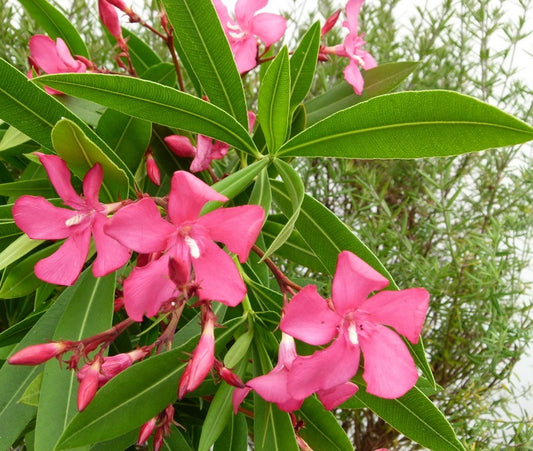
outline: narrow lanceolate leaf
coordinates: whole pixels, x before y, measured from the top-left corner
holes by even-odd
[[[53,336],[54,341],[62,339],[75,341],[86,338],[108,329],[112,325],[113,304],[115,289],[115,273],[101,278],[94,278],[89,267],[82,274],[74,286],[74,292],[72,298],[59,323]],[[54,358],[46,364],[41,388],[35,435],[35,449],[54,449],[59,438],[71,419],[76,413],[78,383],[74,371],[69,371],[64,367],[60,367]]]
[[[392,277],[380,261],[360,239],[338,217],[322,204],[310,196],[305,195],[302,204],[299,217],[295,224],[295,228],[316,256],[320,260],[331,276],[334,274],[339,253],[344,250],[350,250],[391,281],[389,288],[398,289]],[[291,211],[291,200],[280,182],[274,181],[272,185],[273,194],[276,202],[286,215]]]
[[[33,83],[29,82],[26,76],[13,67],[4,60],[0,58],[0,110],[0,118],[19,130],[33,140],[44,147],[52,150],[53,146],[51,138],[52,129],[57,122],[64,118],[70,119],[77,124],[89,139],[105,151],[106,155],[120,168],[124,170],[133,184],[133,174],[105,143],[97,136],[95,132],[67,108],[60,103],[52,96],[48,94]]]
[[[305,422],[305,427],[300,431],[300,435],[313,450],[338,450],[353,451],[353,446],[346,433],[332,413],[326,410],[323,405],[313,396],[306,399],[297,415]]]
[[[365,385],[361,378],[357,378],[357,384],[360,388],[355,397],[389,424],[401,433],[424,447],[436,451],[462,451],[466,449],[457,438],[450,424],[438,409],[422,392],[416,385],[409,392],[400,398],[389,400],[376,397],[365,392]]]
[[[52,39],[61,38],[65,41],[73,55],[80,55],[88,58],[89,56],[85,43],[72,23],[57,9],[46,0],[18,0],[32,17]]]
[[[209,100],[230,114],[245,128],[248,124],[246,104],[241,78],[237,70],[233,55],[211,0],[162,0],[169,20],[173,24],[176,31],[174,37],[179,44],[179,48],[186,58]]]
[[[275,154],[284,142],[287,136],[289,124],[289,116],[291,88],[291,79],[288,55],[288,51],[285,46],[268,68],[260,86],[258,98],[258,116],[265,138],[268,150],[270,154]]]
[[[265,254],[264,258],[268,257],[287,241],[294,229],[294,226],[298,218],[304,197],[304,188],[302,180],[296,171],[289,165],[281,160],[274,160],[274,164],[282,179],[282,189],[289,200],[290,206],[288,210],[282,212],[287,216],[288,220],[278,235],[270,245]]]
[[[45,241],[41,240],[31,240],[28,236],[24,234],[18,238],[5,249],[0,253],[0,270],[6,267],[31,251]]]
[[[114,163],[99,147],[86,137],[82,130],[73,122],[67,119],[62,119],[55,126],[52,131],[52,140],[57,154],[66,162],[70,169],[78,178],[82,179],[89,170],[97,163],[101,164],[104,174],[104,178],[101,191],[104,198],[107,202],[115,201],[120,198],[127,198],[128,194],[128,179],[125,172],[114,164]]]
[[[249,203],[259,205],[264,209],[266,218],[270,212],[272,196],[268,172],[268,168],[264,168],[258,175],[256,180],[251,194],[249,199]]]
[[[16,147],[28,141],[29,141],[29,137],[28,137],[15,128],[10,126],[5,132],[0,141],[0,153],[5,151]]]
[[[233,415],[229,423],[224,430],[215,444],[213,450],[216,451],[247,451],[248,447],[248,429],[245,415],[239,412],[237,415]]]
[[[227,143],[239,149],[254,154],[258,153],[246,128],[240,124],[228,114],[213,104],[171,88],[150,81],[115,75],[93,74],[57,74],[40,77],[37,80],[47,86],[55,87],[65,93],[90,100],[129,115],[171,127],[178,128],[205,135]]]
[[[47,179],[35,179],[31,180],[22,180],[15,182],[0,184],[0,195],[9,197],[13,196],[30,195],[48,197],[52,197],[56,196],[55,192],[49,180]]]
[[[320,25],[317,21],[305,34],[301,42],[293,54],[290,60],[291,88],[290,105],[292,110],[301,102],[302,102],[308,93],[312,83],[318,59],[318,53],[320,45]]]
[[[43,366],[19,366],[4,364],[0,370],[0,449],[9,449],[10,447],[27,425],[36,416],[36,408],[18,403],[20,398],[27,388],[43,370]],[[58,322],[73,294],[73,287],[68,287],[32,328],[14,350],[16,352],[28,346],[46,342],[53,334]]]
[[[419,158],[456,155],[496,147],[519,144],[533,139],[533,127],[494,107],[468,96],[448,91],[422,91],[389,94],[377,97],[336,113],[312,126],[293,138],[281,148],[279,154],[286,156],[358,158],[363,159],[386,158]]]
[[[136,34],[125,28],[122,28],[122,33],[127,40],[130,56],[135,69],[142,79],[142,74],[152,66],[160,64],[162,61],[160,57],[154,52],[152,48],[137,36]]]
[[[364,90],[361,96],[356,95],[352,86],[344,81],[341,82],[323,94],[316,97],[305,103],[308,125],[312,125],[317,122],[336,112],[377,96],[389,93],[394,89],[407,77],[414,71],[418,64],[414,62],[394,62],[380,65],[370,70],[364,72]]]
[[[151,67],[143,73],[142,77],[143,79],[153,81],[163,85],[171,87],[175,87],[177,82],[177,76],[176,71],[174,65],[167,63],[161,63]]]

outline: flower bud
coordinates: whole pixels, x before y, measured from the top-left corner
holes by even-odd
[[[146,168],[147,174],[150,179],[155,185],[160,186],[161,182],[160,173],[160,171],[155,161],[151,152],[148,152],[146,158]]]
[[[131,12],[131,8],[126,5],[123,0],[107,0],[107,2],[120,10],[128,14]]]
[[[90,365],[86,371],[85,375],[81,381],[78,389],[77,404],[78,409],[80,412],[84,410],[94,397],[98,388],[101,375],[100,373],[101,363],[100,359],[97,359]]]
[[[238,388],[244,388],[245,384],[242,381],[239,376],[234,373],[217,360],[215,360],[214,368],[222,379],[228,384]]]
[[[50,343],[38,344],[27,347],[19,351],[8,359],[8,363],[15,365],[37,365],[47,361],[52,358],[62,354],[70,349],[71,342],[52,342]]]
[[[329,17],[328,18],[324,24],[321,29],[321,37],[322,37],[326,34],[333,28],[337,21],[340,15],[341,11],[340,9],[339,9]]]
[[[105,27],[107,28],[111,35],[120,40],[122,39],[122,31],[121,29],[118,15],[114,7],[106,0],[98,0],[99,14],[101,20]]]
[[[178,156],[182,157],[186,157],[193,158],[196,154],[196,149],[191,143],[188,138],[184,136],[176,135],[172,135],[164,138],[164,140],[170,150]]]
[[[139,436],[137,441],[137,445],[141,445],[145,444],[154,430],[154,429],[156,425],[157,417],[154,417],[142,425],[139,434]]]
[[[164,432],[162,428],[158,428],[155,433],[154,438],[153,445],[153,449],[154,451],[158,451],[161,449],[164,442]]]
[[[307,444],[303,438],[301,438],[297,433],[296,435],[296,439],[298,446],[301,451],[313,451],[313,449]]]

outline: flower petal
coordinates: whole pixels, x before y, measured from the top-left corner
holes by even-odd
[[[24,195],[15,201],[12,211],[14,220],[17,226],[23,231],[32,239],[49,239],[54,240],[66,238],[72,233],[71,229],[65,224],[67,220],[76,215],[76,211],[60,208],[55,206],[45,199],[40,197]]]
[[[346,81],[354,87],[354,91],[357,95],[361,95],[363,91],[364,85],[364,80],[360,71],[358,64],[353,60],[351,60],[348,66],[344,70],[344,76]]]
[[[344,251],[339,254],[337,266],[332,285],[332,301],[338,313],[342,316],[347,312],[357,309],[361,303],[365,300],[372,291],[380,290],[389,284],[389,281],[360,258],[348,251]]]
[[[133,204],[124,207],[114,214],[104,226],[104,232],[128,248],[141,253],[150,253],[165,250],[168,246],[168,240],[171,235],[176,233],[175,227],[161,217],[158,207],[151,198],[144,198]]]
[[[85,72],[86,68],[85,64],[80,61],[75,60],[72,56],[68,47],[62,39],[58,37],[57,39],[56,46],[57,55],[63,63],[65,67],[68,71],[77,72]]]
[[[92,232],[95,244],[97,255],[93,265],[93,274],[97,277],[102,277],[112,272],[126,264],[130,257],[131,253],[129,249],[121,244],[110,236],[104,233],[103,228],[108,220],[106,216],[95,212],[93,220]]]
[[[336,386],[328,390],[321,390],[317,391],[317,395],[324,406],[326,410],[331,410],[337,407],[345,401],[352,397],[358,390],[358,386],[350,382],[346,382],[346,383]]]
[[[203,206],[209,201],[216,201],[225,202],[229,199],[220,194],[208,185],[190,173],[183,171],[178,171],[173,174],[171,185],[171,190],[169,195],[168,210],[169,215],[173,223],[178,226],[187,221],[193,221],[197,219]]]
[[[195,272],[195,280],[201,285],[198,291],[200,300],[212,300],[221,302],[226,305],[231,306],[236,306],[241,302],[246,294],[246,288],[238,271],[231,257],[213,242],[209,241],[204,241],[201,255],[197,258],[191,258],[193,267]]]
[[[358,17],[364,0],[349,0],[346,6],[346,14],[347,20],[344,24],[349,30],[350,33],[358,33]]]
[[[187,157],[191,158],[195,156],[196,152],[196,148],[192,145],[188,138],[184,136],[176,135],[171,135],[164,138],[164,140],[167,145],[172,152],[181,157]]]
[[[262,227],[265,215],[263,208],[256,205],[241,206],[228,208],[220,208],[209,213],[199,218],[197,223],[206,229],[210,238],[215,241],[222,242],[228,247],[229,251],[237,254],[241,262],[246,262],[251,248],[254,244]]]
[[[285,368],[276,367],[266,375],[257,377],[249,381],[246,385],[252,388],[265,400],[269,402],[276,403],[281,410],[290,412],[299,409],[303,402],[304,398],[297,399],[292,396],[289,393],[287,389],[287,377],[289,373]]]
[[[251,70],[257,66],[257,42],[254,36],[249,36],[231,43],[231,48],[233,52],[238,71],[242,74]]]
[[[384,326],[365,323],[362,331],[358,326],[358,338],[364,358],[364,367],[363,378],[367,384],[367,392],[385,399],[392,399],[402,396],[414,386],[418,378],[418,374],[413,360],[405,344],[398,334]]]
[[[336,386],[347,382],[356,374],[359,364],[359,347],[348,342],[341,333],[331,345],[323,350],[317,351],[309,356],[300,356],[296,358],[292,365],[288,378],[288,389],[290,394],[296,398],[305,398],[311,394],[320,390],[328,390]]]
[[[237,0],[235,7],[235,17],[237,22],[243,31],[250,32],[250,22],[257,11],[263,8],[268,4],[268,0]]]
[[[168,258],[166,255],[142,267],[136,267],[130,274],[124,283],[124,306],[129,317],[135,321],[142,321],[143,315],[151,317],[157,314],[162,304],[172,298],[175,292],[175,286],[168,276]]]
[[[368,319],[377,324],[381,324],[391,326],[400,334],[409,339],[413,344],[417,343],[426,315],[429,302],[429,294],[424,288],[412,288],[399,291],[383,291],[368,299],[360,305],[360,309],[368,313]]]
[[[86,201],[91,208],[97,211],[101,210],[103,208],[98,199],[99,191],[103,181],[103,170],[101,165],[97,163],[87,172],[83,180],[83,191]]]
[[[29,48],[33,59],[38,66],[45,72],[50,74],[63,72],[65,68],[63,61],[59,57],[57,53],[56,43],[50,37],[43,35],[33,35],[29,42]]]
[[[246,397],[251,390],[251,387],[245,387],[243,388],[237,388],[233,391],[232,398],[233,409],[235,414],[237,414],[240,405]]]
[[[264,44],[267,47],[280,40],[283,36],[287,27],[286,19],[279,15],[270,13],[262,13],[253,17],[251,24],[251,32],[261,40]]]
[[[70,286],[75,282],[79,275],[85,262],[88,253],[91,233],[89,227],[84,227],[71,234],[55,253],[46,258],[39,261],[35,266],[35,274],[39,279],[52,284]]]
[[[308,285],[295,295],[285,308],[280,324],[281,330],[287,334],[291,335],[300,340],[313,345],[323,345],[331,341],[338,334],[337,327],[341,319],[338,315],[329,308],[326,301],[318,294],[316,286]]]
[[[65,161],[55,155],[38,154],[40,161],[43,165],[53,186],[58,194],[65,204],[75,209],[79,209],[84,208],[85,203],[75,191],[71,183],[71,174]]]
[[[213,139],[203,135],[198,135],[196,153],[190,167],[191,172],[200,172],[208,168],[211,163],[212,159]]]

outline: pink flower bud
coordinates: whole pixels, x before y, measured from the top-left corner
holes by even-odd
[[[176,135],[172,135],[164,138],[164,140],[167,145],[172,152],[181,157],[186,157],[191,158],[196,155],[196,149],[191,143],[188,138],[184,136]]]
[[[154,437],[153,446],[153,450],[155,451],[159,451],[162,447],[164,440],[164,432],[162,428],[158,428],[155,433]]]
[[[215,318],[210,310],[203,325],[203,330],[198,344],[194,351],[181,379],[179,384],[178,395],[179,399],[183,398],[185,394],[194,390],[201,384],[211,369],[214,363],[214,353],[215,343],[214,330]]]
[[[72,342],[52,342],[49,343],[33,345],[20,350],[8,359],[8,363],[15,365],[38,365],[69,350]]]
[[[154,430],[154,429],[156,425],[157,417],[154,417],[147,422],[142,425],[139,434],[137,445],[141,445],[145,444]]]
[[[301,451],[313,451],[313,449],[307,444],[303,438],[301,438],[297,433],[296,435],[296,439],[298,446]]]
[[[124,0],[107,0],[107,2],[120,10],[128,14],[131,12],[131,8],[126,5],[123,1]]]
[[[146,159],[146,168],[147,174],[150,179],[155,185],[160,186],[161,182],[160,173],[160,171],[151,153],[148,153]]]
[[[98,358],[89,366],[83,378],[80,383],[78,390],[77,403],[78,410],[81,412],[85,409],[94,397],[99,386],[100,376],[101,378],[100,370],[101,366],[101,362]]]
[[[101,21],[111,34],[113,36],[118,40],[122,40],[122,33],[121,29],[118,15],[114,7],[106,0],[98,0],[99,14]]]
[[[341,11],[340,9],[339,9],[329,17],[328,18],[321,29],[321,35],[322,37],[326,34],[333,28],[337,21],[340,15]]]
[[[239,376],[234,373],[217,360],[216,359],[214,365],[215,369],[221,378],[228,384],[238,388],[244,388],[245,384],[242,381]]]
[[[169,273],[169,277],[172,281],[178,288],[186,284],[188,280],[190,275],[190,271],[188,267],[181,261],[170,256],[168,266]]]

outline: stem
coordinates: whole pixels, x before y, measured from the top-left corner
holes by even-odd
[[[290,280],[275,264],[269,257],[264,258],[265,254],[257,245],[252,246],[252,251],[256,253],[263,260],[270,270],[274,276],[282,292],[285,293],[290,292],[292,296],[295,294],[293,290],[300,291],[302,287]]]

